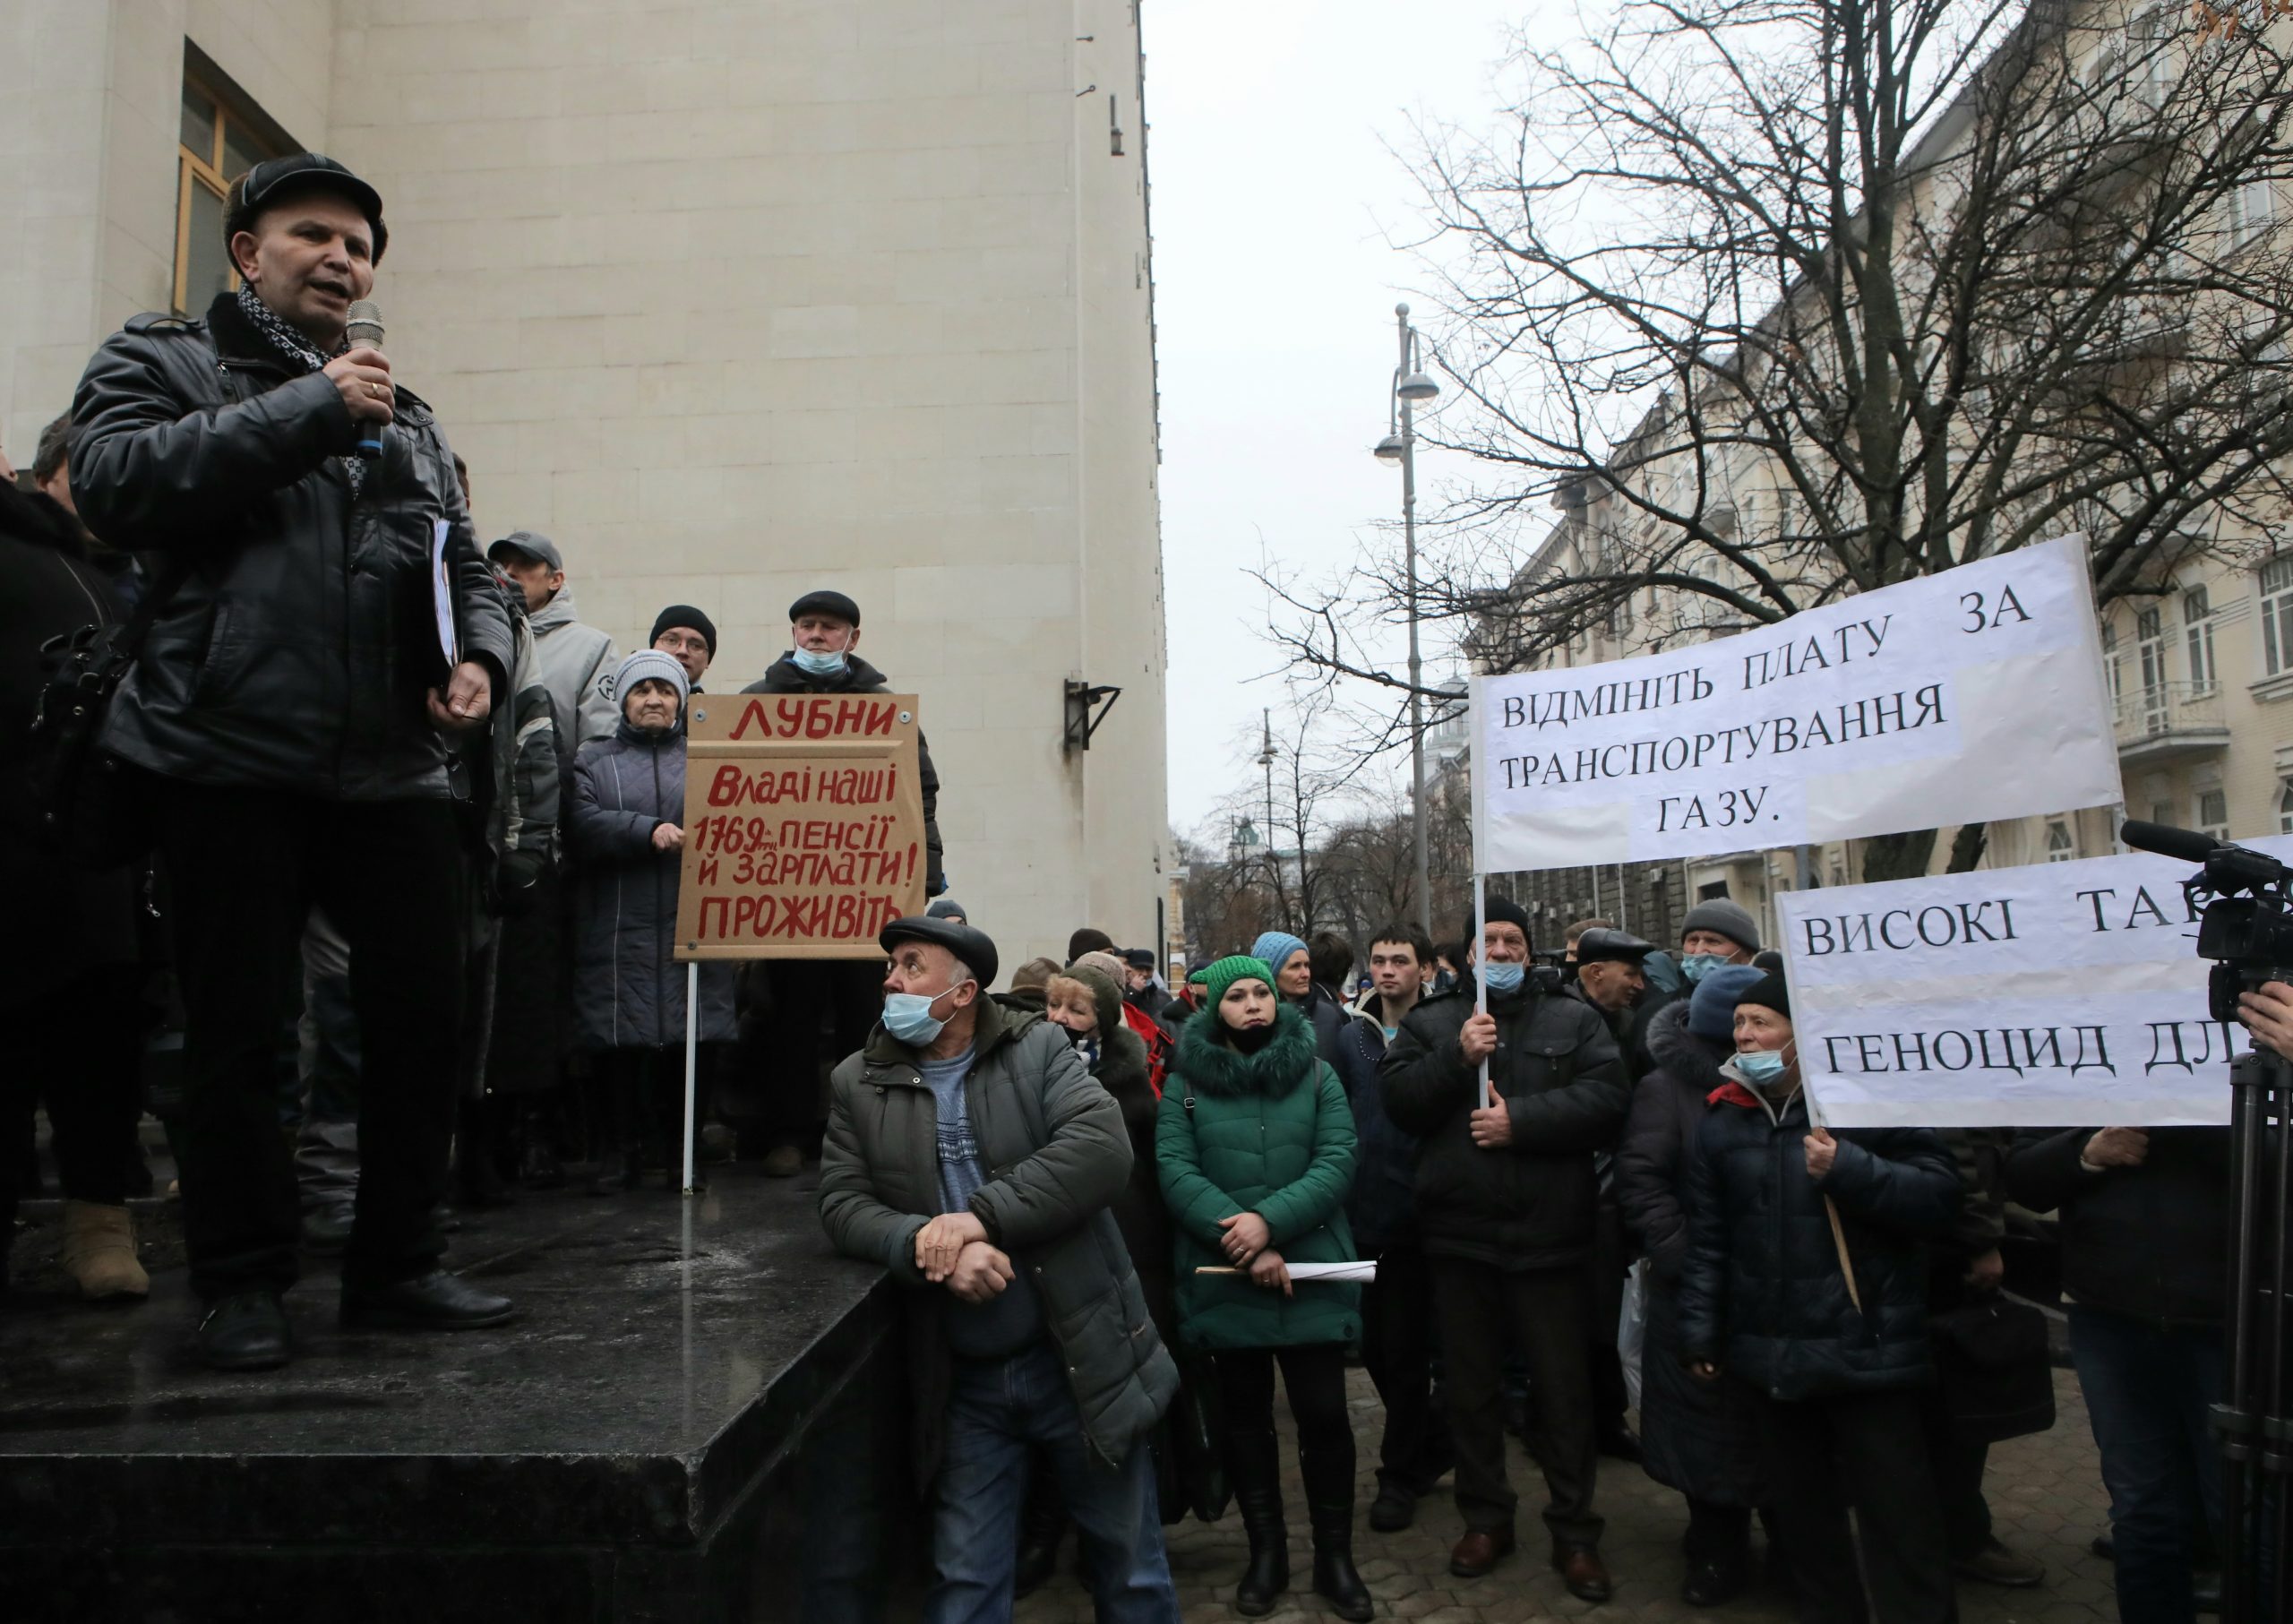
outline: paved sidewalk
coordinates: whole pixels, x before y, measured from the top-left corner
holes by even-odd
[[[1356,1560],[1379,1604],[1380,1615],[1427,1624],[1518,1624],[1544,1618],[1662,1621],[1713,1618],[1731,1624],[1791,1624],[1794,1613],[1774,1592],[1758,1589],[1716,1612],[1698,1612],[1678,1599],[1684,1568],[1678,1543],[1686,1516],[1679,1498],[1623,1463],[1603,1459],[1597,1501],[1609,1524],[1602,1551],[1619,1584],[1614,1600],[1596,1608],[1567,1595],[1546,1565],[1534,1510],[1543,1499],[1535,1466],[1516,1444],[1510,1471],[1523,1495],[1521,1551],[1484,1580],[1460,1582],[1447,1573],[1447,1548],[1460,1530],[1446,1497],[1423,1503],[1416,1527],[1391,1536],[1368,1531],[1365,1512],[1374,1491],[1372,1450],[1362,1448]],[[2039,1588],[2013,1591],[1969,1583],[1959,1588],[1962,1624],[2108,1624],[2117,1618],[2108,1565],[2090,1554],[2087,1542],[2106,1526],[2106,1505],[2084,1407],[2071,1372],[2056,1371],[2058,1421],[2051,1431],[1994,1447],[1986,1486],[2000,1539],[2046,1565],[2048,1578]],[[1171,1563],[1188,1624],[1231,1620],[1232,1590],[1247,1551],[1238,1517],[1231,1510],[1215,1526],[1189,1520],[1170,1530]],[[1310,1554],[1286,1413],[1278,1400],[1287,1463],[1294,1590],[1270,1619],[1279,1624],[1334,1618],[1319,1598],[1299,1592],[1310,1583]],[[1069,1537],[1059,1575],[1017,1610],[1018,1624],[1090,1624],[1092,1607],[1074,1576],[1074,1545]],[[1349,1374],[1357,1439],[1373,1440],[1382,1418],[1364,1373]]]

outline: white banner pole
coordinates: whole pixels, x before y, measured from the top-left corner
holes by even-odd
[[[695,1192],[695,1164],[697,1045],[700,963],[697,959],[689,962],[684,1081],[683,1151],[683,1191],[688,1198]]]
[[[1470,949],[1473,958],[1475,972],[1475,1011],[1477,1015],[1487,1014],[1488,987],[1486,971],[1486,918],[1485,876],[1477,871],[1473,878],[1473,921],[1474,939]],[[1494,1104],[1495,1097],[1491,1091],[1488,1057],[1480,1061],[1479,1077],[1481,1100]]]

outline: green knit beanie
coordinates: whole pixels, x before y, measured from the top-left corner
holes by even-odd
[[[1195,978],[1208,987],[1207,1005],[1214,1006],[1222,1001],[1226,991],[1237,981],[1252,977],[1266,983],[1271,992],[1275,985],[1275,975],[1261,959],[1246,955],[1235,955],[1215,960]]]

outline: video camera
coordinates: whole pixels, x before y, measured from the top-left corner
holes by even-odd
[[[2272,980],[2293,982],[2293,914],[2289,914],[2288,881],[2293,875],[2286,864],[2263,852],[2218,840],[2202,832],[2137,821],[2124,822],[2119,838],[2130,847],[2203,864],[2200,872],[2183,883],[2189,909],[2200,920],[2196,955],[2215,961],[2208,984],[2211,1017],[2224,1023],[2237,1020],[2239,994]]]

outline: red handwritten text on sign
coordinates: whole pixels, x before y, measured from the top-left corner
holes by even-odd
[[[914,700],[899,696],[772,695],[695,700],[687,770],[686,829],[678,927],[680,958],[872,958],[880,954],[876,937],[892,918],[923,911],[925,856]]]

